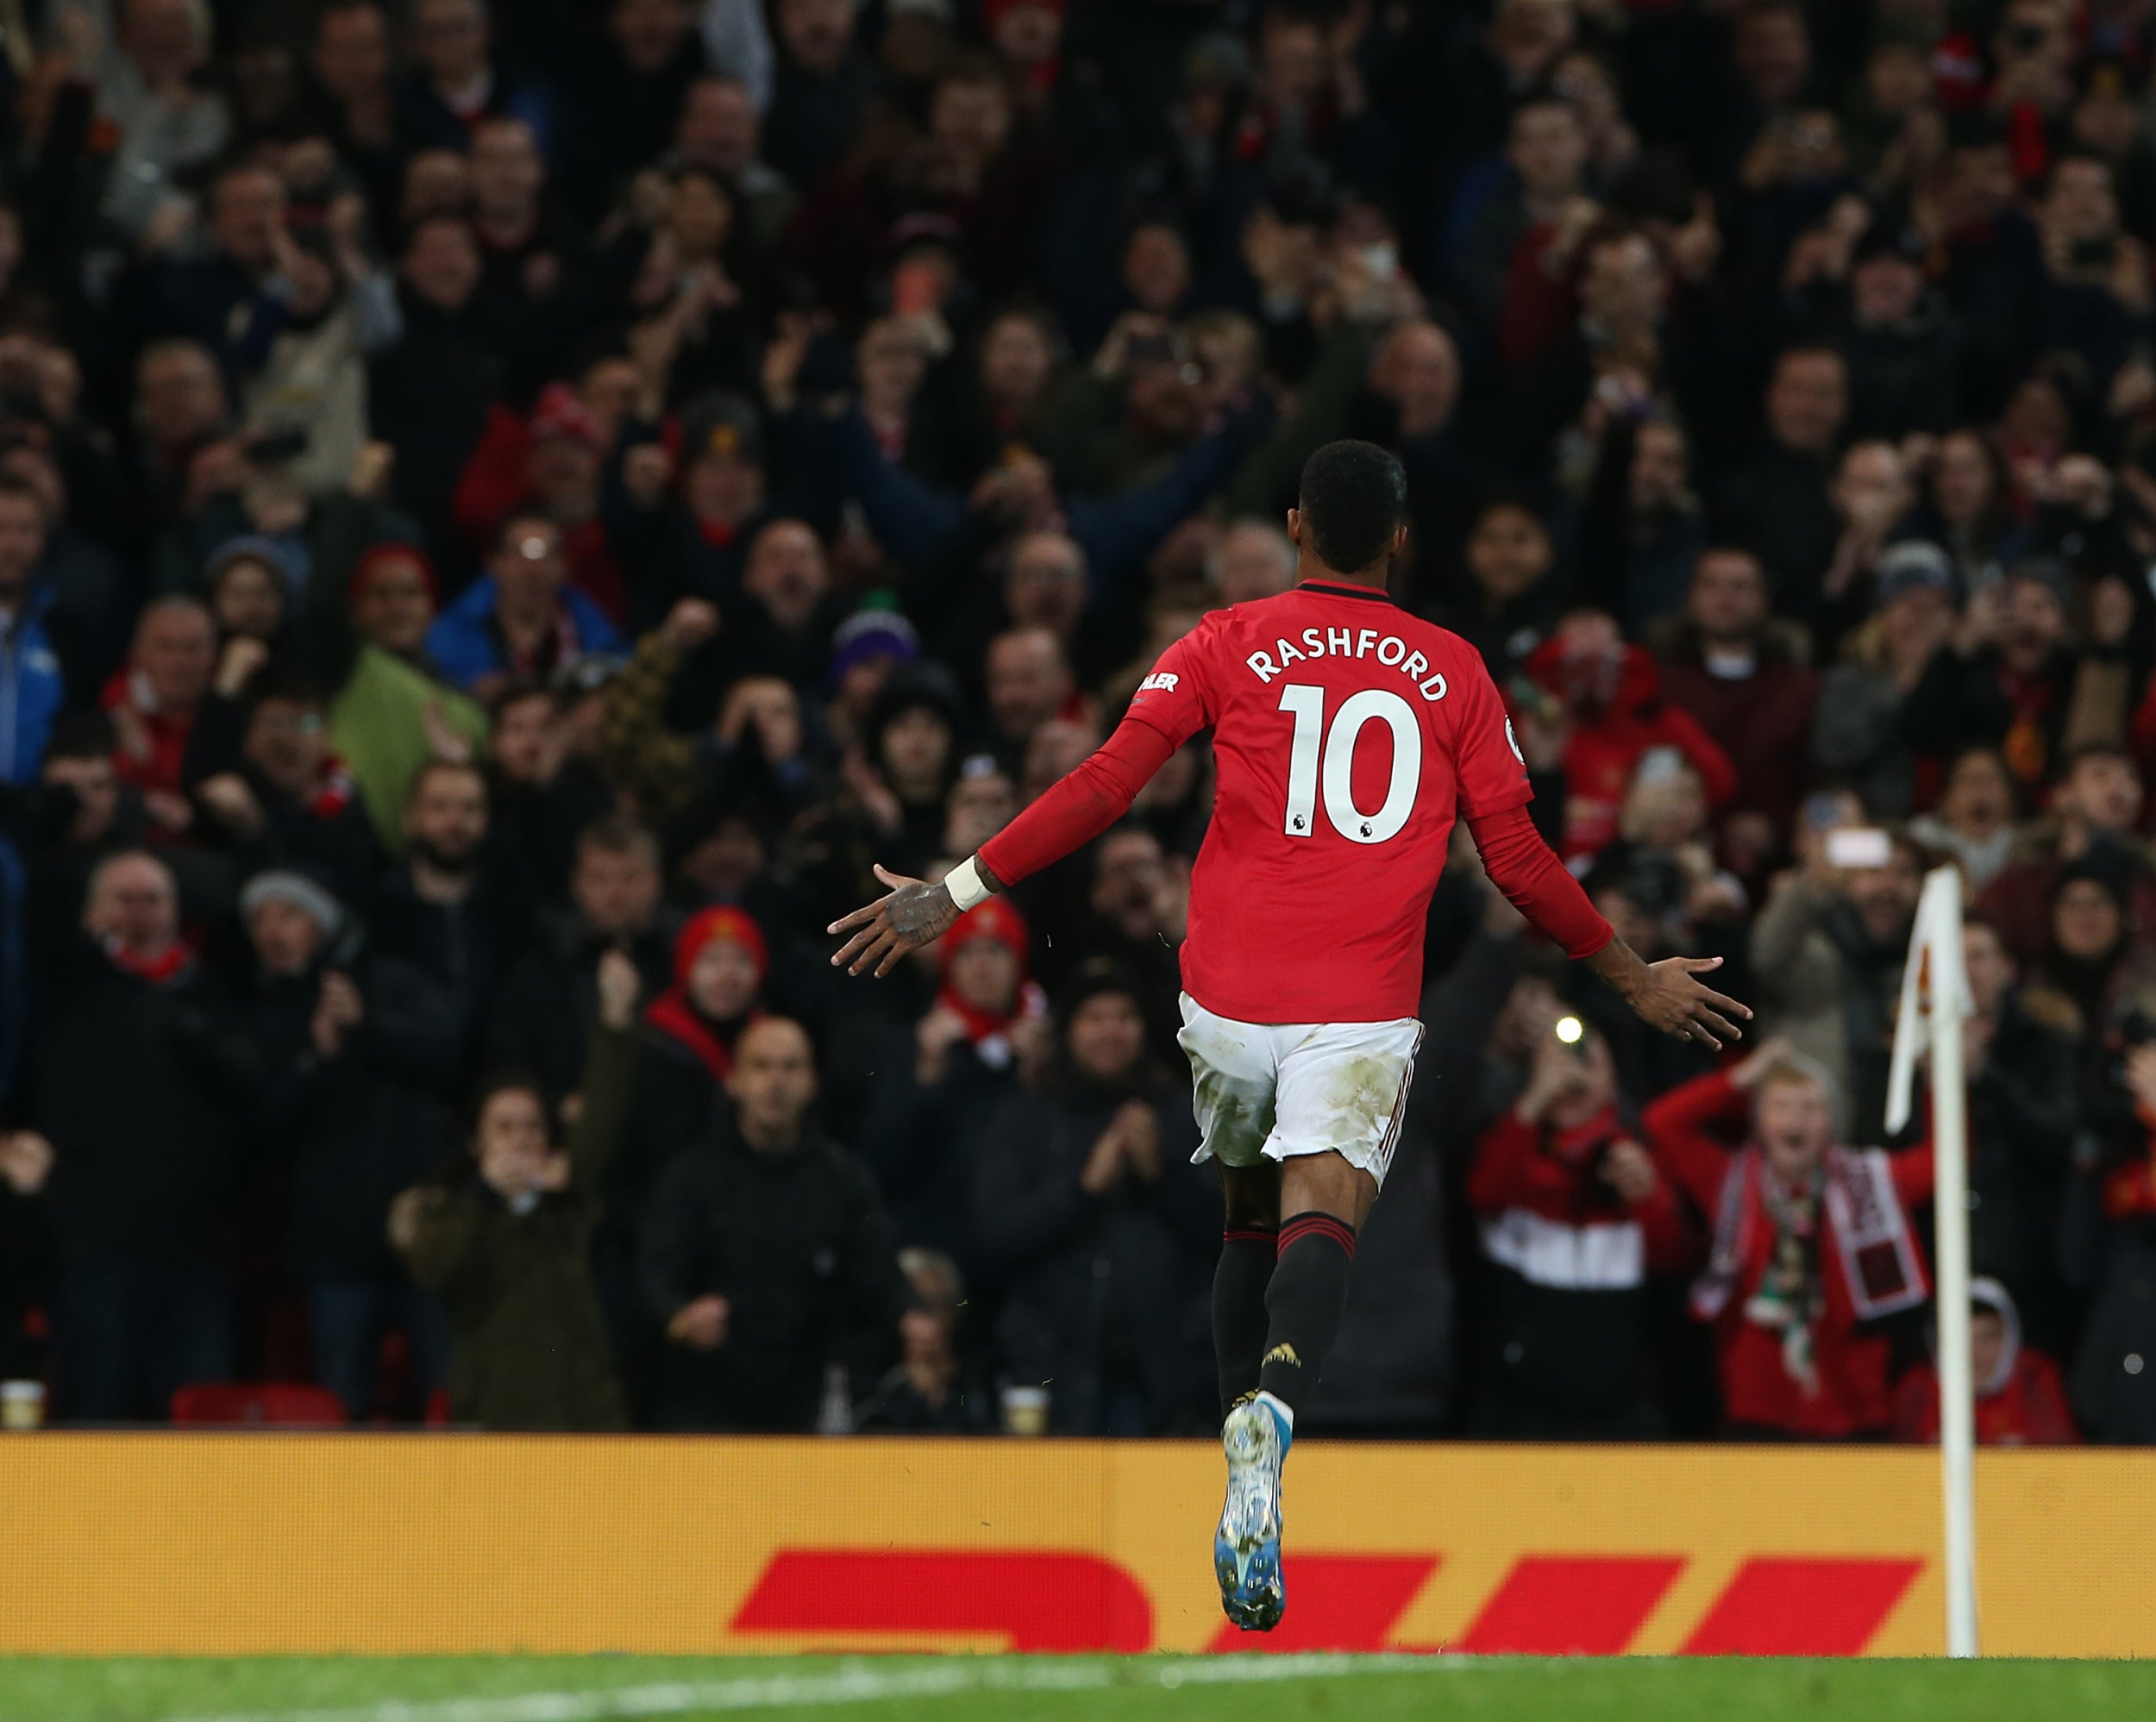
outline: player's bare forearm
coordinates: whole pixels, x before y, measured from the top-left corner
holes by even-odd
[[[962,912],[948,886],[893,874],[879,866],[874,869],[878,879],[893,887],[884,897],[831,924],[826,930],[835,935],[849,931],[851,936],[830,961],[856,976],[871,968],[879,978],[887,973],[903,954],[931,943],[950,930]],[[990,895],[1000,892],[1004,886],[985,861],[976,855],[972,859],[975,876]]]
[[[1620,937],[1613,935],[1607,943],[1583,961],[1649,1025],[1674,1037],[1715,1049],[1741,1038],[1739,1022],[1752,1019],[1750,1008],[1704,986],[1695,976],[1720,967],[1723,959],[1672,957],[1650,965]]]

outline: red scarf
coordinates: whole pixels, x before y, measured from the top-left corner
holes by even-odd
[[[662,992],[647,1008],[643,1018],[649,1026],[680,1043],[700,1061],[716,1082],[723,1083],[730,1078],[734,1062],[732,1049],[718,1036],[708,1021],[694,1010],[682,985],[677,983]],[[743,1027],[759,1019],[763,1012],[753,1009],[743,1020]]]
[[[187,975],[194,967],[194,953],[184,940],[176,940],[154,955],[142,953],[109,936],[103,942],[103,949],[115,967],[155,987],[164,987]]]
[[[937,1005],[958,1017],[965,1024],[968,1042],[978,1050],[985,1050],[988,1043],[1002,1038],[1015,1023],[1045,1016],[1048,1004],[1044,991],[1036,982],[1021,982],[1013,1007],[1005,1013],[989,1011],[967,1003],[948,982],[938,992]]]

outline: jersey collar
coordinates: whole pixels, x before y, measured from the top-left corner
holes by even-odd
[[[1394,601],[1387,591],[1347,583],[1337,583],[1318,579],[1307,579],[1298,583],[1295,590],[1377,602],[1392,606]]]

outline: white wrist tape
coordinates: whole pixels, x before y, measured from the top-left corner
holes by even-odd
[[[946,874],[943,881],[958,910],[963,913],[984,901],[993,893],[981,879],[975,858],[969,857]]]

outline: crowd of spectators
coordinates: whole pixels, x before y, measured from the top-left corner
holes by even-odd
[[[1545,833],[1642,953],[1710,952],[1759,1021],[1739,1058],[1652,1039],[1520,926],[1463,844],[1431,907],[1423,1070],[1311,1425],[1374,1435],[1927,1437],[1928,1157],[1879,1130],[1894,999],[1922,868],[1952,860],[1966,879],[1980,1425],[1996,1440],[2156,1440],[2156,873],[2145,785],[2156,760],[2156,7],[2147,0],[3,0],[0,16],[0,1375],[45,1379],[58,1419],[157,1419],[190,1382],[313,1381],[362,1423],[437,1416],[495,1427],[1194,1432],[1213,1424],[1206,1300],[1220,1221],[1175,1047],[1175,948],[1211,783],[1202,739],[1170,762],[1124,823],[872,985],[832,973],[824,925],[877,892],[872,865],[928,876],[966,855],[1098,742],[1156,654],[1210,609],[1284,590],[1295,562],[1282,527],[1306,454],[1341,435],[1383,443],[1408,471],[1413,527],[1392,595],[1472,641],[1507,696]]]

